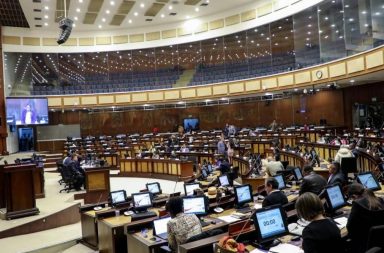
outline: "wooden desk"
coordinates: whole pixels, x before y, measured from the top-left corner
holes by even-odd
[[[158,252],[160,247],[168,244],[168,241],[162,239],[158,237],[156,237],[156,242],[150,239],[154,237],[153,234],[153,229],[148,229],[148,232],[145,238],[141,232],[137,232],[132,234],[127,233],[127,238],[128,252],[133,253],[151,253]]]
[[[93,210],[91,210],[83,212],[80,209],[81,217],[82,238],[82,239],[85,244],[93,249],[97,250],[98,248],[98,228],[97,223],[96,212]],[[105,208],[100,211],[104,211],[109,209],[111,208]]]
[[[110,180],[109,167],[96,167],[94,168],[89,168],[85,169],[85,189],[87,193],[83,194],[85,204],[95,203],[100,202],[108,201],[108,197],[110,190]]]

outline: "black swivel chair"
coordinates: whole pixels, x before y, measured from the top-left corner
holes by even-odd
[[[384,225],[380,225],[378,226],[373,226],[369,231],[367,245],[367,249],[372,249],[370,248],[377,247],[384,248],[384,242],[383,238],[384,230]]]
[[[76,179],[71,166],[67,166],[63,165],[61,172],[62,179],[64,183],[64,189],[61,189],[60,192],[66,191],[67,193],[72,190],[75,189],[75,185]]]

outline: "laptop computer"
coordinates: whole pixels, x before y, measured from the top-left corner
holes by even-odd
[[[161,239],[167,240],[168,236],[167,231],[167,224],[170,219],[171,221],[171,217],[167,217],[163,218],[157,219],[153,221],[153,234],[158,237],[163,238]]]

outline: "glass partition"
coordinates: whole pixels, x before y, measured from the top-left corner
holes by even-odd
[[[251,77],[258,76],[267,75],[272,73],[272,56],[270,38],[270,25],[264,25],[247,31],[247,51],[249,67],[249,76]]]

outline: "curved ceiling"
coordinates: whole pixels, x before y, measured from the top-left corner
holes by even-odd
[[[179,0],[66,0],[66,7],[67,11],[66,16],[74,21],[74,29],[78,31],[93,31],[123,29],[129,29],[148,26],[159,25],[163,25],[208,16],[214,15],[250,4],[259,4],[265,0],[262,0]],[[64,0],[31,0],[27,1],[20,1],[20,3],[31,29],[57,30],[58,26],[57,22],[65,16],[64,9]]]

